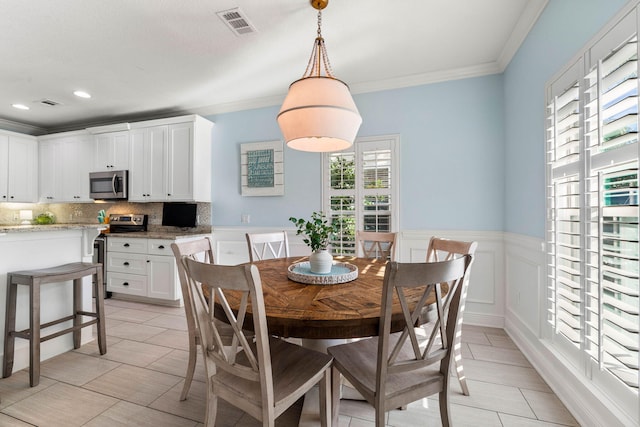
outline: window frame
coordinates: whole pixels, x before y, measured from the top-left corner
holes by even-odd
[[[398,232],[400,224],[399,217],[400,193],[400,182],[399,178],[400,160],[399,155],[400,135],[381,135],[380,136],[360,137],[356,138],[352,147],[341,151],[323,153],[322,158],[322,208],[327,217],[331,217],[331,197],[333,192],[331,188],[331,168],[330,156],[334,154],[349,153],[353,152],[355,157],[356,178],[354,191],[355,203],[355,230],[363,230],[365,210],[360,202],[365,195],[370,195],[376,192],[365,188],[360,172],[363,168],[361,153],[368,151],[383,148],[389,148],[391,153],[391,160],[390,189],[384,194],[390,194],[391,198],[389,232]]]

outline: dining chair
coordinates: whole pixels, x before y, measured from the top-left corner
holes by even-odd
[[[462,298],[462,291],[465,274],[471,261],[471,254],[447,261],[424,263],[403,263],[391,262],[386,265],[382,294],[379,336],[350,343],[329,347],[327,352],[334,357],[332,372],[333,422],[337,423],[340,392],[340,372],[375,410],[375,426],[384,427],[386,412],[439,392],[441,423],[445,426],[451,425],[448,395],[450,366],[453,354],[452,345],[459,326],[457,319]],[[415,325],[431,293],[434,294],[437,317],[434,327],[426,341],[419,342],[416,330],[424,331]],[[412,307],[407,301],[406,293],[421,287],[420,298]],[[402,316],[391,317],[395,297],[402,308]],[[399,332],[392,334],[391,328],[392,322],[402,328]],[[447,283],[448,290],[444,298],[441,285]]]
[[[444,238],[432,237],[428,245],[426,261],[429,262],[449,260],[456,256],[467,255],[475,256],[475,252],[478,245],[475,241],[470,242],[445,239]],[[460,307],[457,321],[460,325],[460,329],[454,340],[454,358],[456,374],[458,378],[461,388],[463,394],[467,396],[470,394],[463,368],[461,350],[462,346],[461,339],[461,328],[463,321],[463,316],[471,269],[471,264],[465,276],[462,291],[462,303]],[[423,325],[427,333],[430,328],[430,322]]]
[[[356,231],[356,247],[358,252],[362,251],[362,255],[367,258],[376,258],[387,259],[391,261],[395,261],[396,232],[378,232]]]
[[[250,262],[259,261],[265,259],[289,257],[289,250],[288,239],[286,231],[281,232],[259,233],[246,233],[246,237],[249,253]]]
[[[322,427],[330,426],[331,416],[330,381],[332,357],[270,336],[267,328],[265,307],[260,276],[256,266],[249,264],[234,266],[213,265],[184,257],[183,262],[189,278],[197,324],[199,329],[207,379],[207,403],[205,419],[205,426],[214,426],[216,417],[218,397],[262,422],[263,426],[274,426],[275,419],[318,383],[320,404],[320,419]],[[225,349],[221,339],[218,324],[212,321],[215,312],[217,316],[224,316],[234,331],[232,346]],[[233,291],[242,301],[237,311],[231,310],[226,297]],[[248,340],[242,332],[247,319],[255,334],[255,340]],[[206,302],[202,292],[203,287],[209,289],[211,297]],[[245,316],[249,304],[251,308],[251,316]]]
[[[185,269],[181,260],[184,256],[213,264],[214,260],[213,252],[210,238],[204,238],[196,240],[172,243],[171,247],[177,262],[178,275],[183,297],[183,302],[187,321],[189,357],[185,381],[181,395],[179,400],[185,400],[192,382],[195,370],[197,355],[197,346],[201,343],[193,310],[192,297]],[[228,328],[222,332],[224,336],[230,337],[233,332]]]

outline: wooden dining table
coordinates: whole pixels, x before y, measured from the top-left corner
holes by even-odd
[[[321,339],[342,339],[378,336],[383,283],[386,261],[379,259],[348,257],[335,257],[333,261],[353,264],[359,269],[357,279],[345,283],[320,285],[300,283],[288,278],[288,267],[295,263],[307,261],[308,257],[290,257],[253,262],[258,268],[261,278],[268,328],[270,334],[286,338]],[[402,329],[403,324],[400,304],[395,296],[392,319],[392,331],[396,332]],[[406,296],[409,306],[413,307],[421,297],[424,289],[420,287],[407,292]],[[237,310],[240,300],[239,293],[227,292],[228,301],[232,309]],[[243,326],[250,330],[253,326],[250,306]],[[428,306],[436,300],[433,292],[427,301]],[[426,314],[418,322],[423,323],[428,320]]]

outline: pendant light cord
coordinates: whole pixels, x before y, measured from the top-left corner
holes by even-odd
[[[334,78],[333,73],[326,49],[324,40],[321,33],[322,15],[322,11],[318,9],[317,24],[317,34],[308,64],[302,78],[313,77],[321,77],[323,67],[327,77]]]

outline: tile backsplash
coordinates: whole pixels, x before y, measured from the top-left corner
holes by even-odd
[[[108,215],[113,214],[147,214],[149,218],[149,229],[162,224],[163,203],[140,203],[118,202],[110,202],[108,203],[71,203],[49,204],[29,204],[7,203],[0,204],[0,225],[15,225],[20,224],[19,214],[20,210],[31,210],[34,218],[44,212],[51,212],[55,217],[56,223],[81,224],[98,223],[97,217],[100,210],[104,209]],[[197,203],[198,227],[211,227],[211,203]]]

